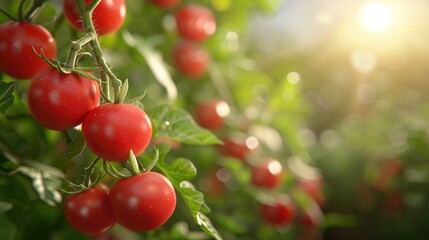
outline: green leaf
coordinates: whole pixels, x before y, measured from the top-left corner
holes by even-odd
[[[204,197],[203,193],[195,189],[194,185],[188,181],[196,176],[197,172],[196,168],[191,161],[186,159],[180,158],[175,160],[170,164],[166,164],[164,161],[165,154],[168,148],[161,148],[160,151],[161,161],[156,165],[161,171],[172,183],[178,193],[180,194],[191,213],[195,223],[197,223],[205,232],[211,236],[216,239],[223,239],[211,223],[210,221],[204,214],[210,211],[206,205],[204,201]]]
[[[161,105],[152,110],[152,120],[154,125],[157,130],[154,137],[165,137],[175,141],[187,144],[198,145],[218,144],[222,142],[211,132],[207,130],[202,128],[196,124],[191,115],[182,109],[173,107],[173,106],[167,104],[165,105]]]
[[[14,98],[13,93],[15,89],[15,83],[13,82],[6,83],[4,82],[0,82],[0,112],[4,112],[8,107],[12,105]]]
[[[77,131],[75,137],[70,144],[68,144],[67,148],[62,160],[67,162],[74,159],[79,156],[82,155],[84,149],[86,145],[86,144],[82,131]]]
[[[3,201],[0,201],[0,214],[2,214],[7,211],[11,209],[14,206],[11,203]]]
[[[32,185],[34,189],[38,195],[40,199],[50,206],[54,206],[61,202],[62,198],[61,194],[57,190],[61,184],[61,179],[58,177],[48,172],[37,169],[24,166],[21,166],[18,171],[32,179]]]
[[[0,215],[0,235],[2,240],[12,240],[17,239],[17,235],[18,231],[17,226],[12,223],[14,222],[12,222],[4,216]]]

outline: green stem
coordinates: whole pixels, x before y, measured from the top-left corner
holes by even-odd
[[[19,6],[18,13],[18,21],[20,22],[24,22],[25,20],[23,12],[24,4],[26,1],[27,0],[22,0]]]
[[[25,21],[32,22],[37,16],[40,12],[44,4],[47,0],[34,0],[33,3],[33,4],[29,10],[23,18]]]
[[[4,14],[5,16],[9,18],[13,21],[18,21],[18,19],[17,19],[5,11],[4,9],[0,8],[0,12]]]
[[[78,52],[82,49],[82,46],[88,43],[96,38],[96,36],[94,33],[90,32],[86,34],[82,37],[82,38],[76,41],[73,41],[70,46],[71,50],[68,56],[65,66],[68,68],[73,69],[75,66]]]
[[[94,39],[90,43],[92,49],[98,66],[100,66],[107,76],[111,79],[114,92],[114,96],[115,102],[118,102],[119,92],[122,83],[111,70],[107,64],[100,46],[94,25],[92,19],[92,13],[95,8],[102,0],[96,0],[92,1],[90,5],[86,6],[85,0],[77,0],[77,5],[79,9],[81,16],[85,32],[88,33],[92,33],[96,35]]]

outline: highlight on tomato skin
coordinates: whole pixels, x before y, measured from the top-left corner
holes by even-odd
[[[68,222],[73,228],[82,233],[94,236],[100,235],[108,230],[116,224],[116,220],[109,204],[108,199],[109,189],[105,184],[100,183],[94,187],[80,193],[73,195],[71,195],[65,199],[63,208],[64,210],[64,214]]]
[[[107,103],[99,106],[90,111],[85,118],[82,124],[82,129],[85,140],[88,146],[94,154],[107,161],[119,162],[123,162],[129,159],[131,149],[136,156],[141,154],[150,143],[152,136],[152,127],[151,122],[146,112],[138,107],[131,104],[119,104]]]
[[[96,81],[82,77],[76,74],[65,74],[52,67],[48,67],[41,71],[31,80],[27,93],[27,100],[30,111],[33,117],[39,124],[48,129],[59,131],[68,130],[82,123],[86,115],[98,105],[100,100],[100,94],[98,84]]]
[[[196,42],[203,42],[208,38],[213,35],[216,30],[216,21],[210,9],[200,5],[194,4],[187,4],[176,11],[175,15],[177,30],[180,36],[188,40]]]
[[[112,188],[109,195],[109,202],[115,216],[119,224],[125,228],[133,231],[142,232],[150,231],[159,227],[167,221],[174,212],[176,205],[176,194],[172,184],[165,176],[157,172],[146,172],[144,173],[119,180]]]
[[[104,0],[99,3],[92,14],[92,18],[96,31],[98,35],[106,35],[115,32],[121,28],[125,20],[126,16],[126,4],[125,0],[112,0],[106,1]],[[79,31],[83,31],[83,25],[77,5],[75,0],[65,0],[63,7],[65,16],[68,21],[75,29]],[[85,0],[87,5],[93,1],[91,0]]]
[[[40,71],[49,66],[46,62],[37,55],[34,50],[41,54],[43,52],[48,59],[55,59],[57,54],[57,46],[55,40],[49,31],[42,26],[33,23],[9,21],[0,25],[0,70],[13,78],[21,80],[24,79],[31,79]]]

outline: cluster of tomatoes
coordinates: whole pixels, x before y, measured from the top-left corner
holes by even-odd
[[[252,159],[259,147],[258,140],[254,137],[243,134],[230,134],[223,138],[224,144],[219,146],[219,151],[225,156],[241,160],[249,169],[251,175],[250,184],[257,188],[262,189],[267,192],[273,193],[270,201],[260,203],[260,215],[267,223],[281,227],[287,226],[295,221],[308,230],[309,228],[315,230],[320,223],[323,216],[320,210],[320,206],[324,205],[324,196],[322,192],[322,184],[321,180],[301,180],[296,184],[295,189],[304,193],[313,200],[311,205],[305,207],[304,211],[299,211],[296,205],[292,199],[288,194],[275,192],[283,184],[284,170],[282,164],[276,159],[268,157],[260,159]],[[227,125],[226,121],[230,108],[227,102],[221,99],[215,99],[199,103],[194,110],[194,116],[198,124],[203,127],[214,131],[223,129]],[[215,174],[209,177],[210,184],[218,194],[222,194],[221,183]]]
[[[52,66],[57,53],[56,42],[50,32],[40,25],[29,23],[20,18],[20,21],[12,21],[0,25],[0,70],[17,79],[30,79],[27,95],[28,106],[34,119],[45,128],[57,131],[66,131],[81,125],[85,141],[92,152],[105,161],[122,162],[127,161],[131,154],[139,155],[146,149],[152,137],[152,124],[145,111],[131,104],[101,102],[99,85],[97,81],[73,72],[65,66]],[[143,172],[117,181],[110,191],[101,183],[87,190],[68,197],[64,204],[64,213],[70,224],[77,230],[85,234],[97,235],[107,230],[117,222],[125,228],[135,231],[148,231],[157,228],[170,218],[176,206],[176,195],[171,182],[161,174],[154,172]],[[100,1],[91,15],[98,36],[113,33],[121,27],[125,19],[126,11],[125,0]],[[74,0],[65,0],[63,7],[64,13],[70,24],[80,31],[84,31],[79,10]],[[92,0],[86,0],[86,5],[90,4]],[[46,59],[52,60],[50,65]]]

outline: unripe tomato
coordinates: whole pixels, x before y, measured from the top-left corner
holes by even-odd
[[[196,106],[195,113],[195,119],[199,125],[205,128],[210,129],[216,129],[224,127],[225,123],[225,117],[229,115],[230,110],[229,105],[224,101],[220,99],[214,99],[200,103]]]
[[[126,5],[125,0],[102,0],[97,6],[92,13],[92,17],[95,28],[98,35],[105,35],[117,31],[123,24],[125,20],[126,14]],[[76,4],[76,0],[64,0],[64,13],[67,20],[71,23],[73,27],[80,31],[83,31],[83,24],[80,15],[79,10]],[[85,0],[87,6],[93,1],[91,0]]]
[[[59,131],[70,129],[82,123],[87,113],[98,105],[100,98],[99,86],[97,82],[80,76],[75,74],[63,74],[53,67],[48,67],[40,72],[32,79],[28,89],[27,101],[32,115],[36,121],[46,128]]]
[[[88,147],[98,156],[105,160],[119,162],[125,161],[129,159],[130,149],[137,156],[143,152],[150,142],[152,133],[152,126],[149,118],[143,110],[131,104],[103,104],[90,111],[83,121],[82,130]]]
[[[213,35],[216,30],[216,22],[214,17],[211,11],[207,8],[203,6],[193,4],[189,4],[180,8],[175,14],[176,24],[178,33],[184,38],[191,41],[201,42],[205,40],[212,35]]]
[[[56,43],[50,32],[43,27],[42,26],[25,22],[6,22],[0,26],[0,70],[13,77],[19,79],[31,79],[40,71],[49,65],[35,53],[34,50],[41,54],[43,52],[48,59],[56,59],[57,50]]]
[[[98,235],[110,229],[116,222],[112,211],[109,205],[108,194],[108,187],[101,183],[99,185],[80,193],[72,195],[65,199],[64,204],[64,214],[69,224],[79,232],[91,235]]]
[[[283,172],[281,163],[275,159],[266,159],[256,165],[252,166],[251,171],[251,181],[253,185],[259,187],[263,187],[271,189],[281,185],[282,175]]]
[[[290,223],[294,220],[296,212],[296,208],[294,203],[292,201],[289,196],[285,195],[280,195],[273,204],[268,205],[268,204],[260,204],[260,210],[262,218],[268,223],[278,226],[285,225]]]
[[[159,7],[164,8],[172,7],[173,6],[180,2],[180,0],[150,0],[151,3]]]
[[[120,180],[112,187],[109,196],[109,203],[119,224],[125,228],[134,231],[142,232],[156,229],[163,224],[170,218],[174,211],[176,206],[176,195],[173,187],[170,181],[160,173],[154,172],[147,172],[141,174]]]
[[[207,52],[198,44],[185,41],[183,41],[176,45],[173,51],[173,60],[178,71],[186,76],[193,78],[197,78],[202,77],[206,73],[209,62],[209,56]]]

